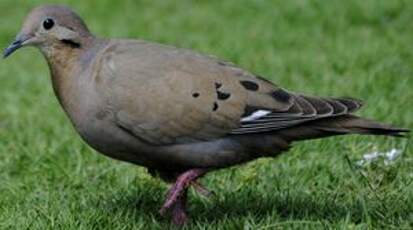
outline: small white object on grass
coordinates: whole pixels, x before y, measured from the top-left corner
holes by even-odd
[[[401,155],[402,151],[398,149],[392,149],[392,150],[386,153],[387,160],[392,161],[393,161],[399,157]]]
[[[385,152],[380,152],[374,151],[376,152],[367,153],[363,155],[363,159],[356,162],[357,165],[361,166],[375,161],[379,159],[379,158],[383,158],[384,160],[385,165],[387,165],[398,158],[401,154],[403,152],[399,149],[396,149],[394,148],[389,151]]]
[[[366,161],[372,161],[376,159],[381,156],[382,156],[382,153],[376,152],[371,152],[373,153],[368,153],[363,155],[363,159]]]

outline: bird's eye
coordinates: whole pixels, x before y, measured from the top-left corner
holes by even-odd
[[[43,23],[43,27],[45,30],[49,30],[53,27],[55,23],[53,19],[48,18],[44,20]]]

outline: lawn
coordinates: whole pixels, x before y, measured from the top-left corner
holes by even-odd
[[[290,90],[321,96],[350,96],[364,100],[366,105],[358,114],[404,127],[413,128],[413,4],[408,0],[357,0],[267,1],[263,0],[141,1],[74,1],[63,1],[82,15],[92,31],[99,36],[140,38],[192,49],[218,56],[263,76]],[[112,160],[94,152],[77,135],[53,95],[46,63],[39,52],[31,48],[19,51],[9,59],[0,62],[0,229],[162,229],[173,227],[157,213],[166,193],[167,185],[147,174],[144,168]],[[208,200],[191,192],[190,208],[191,220],[187,229],[373,229],[413,229],[413,155],[412,138],[393,138],[362,136],[346,136],[298,143],[287,153],[275,159],[262,159],[240,166],[214,172],[202,180],[217,195]],[[2,11],[0,23],[0,46],[5,47],[19,30],[25,15],[33,7],[47,1],[23,1],[1,0],[0,5]],[[401,156],[387,165],[380,159],[368,165],[359,166],[357,162],[367,153],[374,151],[386,152],[394,148],[402,150]]]

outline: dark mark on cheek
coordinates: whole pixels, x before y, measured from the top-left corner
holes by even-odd
[[[61,42],[71,47],[72,48],[77,49],[81,47],[81,44],[79,43],[77,43],[71,40],[66,39],[62,39],[64,40],[61,40]]]

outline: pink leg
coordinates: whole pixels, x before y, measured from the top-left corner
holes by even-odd
[[[167,198],[165,202],[160,211],[160,214],[163,215],[165,214],[167,210],[171,209],[172,213],[172,219],[175,224],[180,225],[184,224],[187,220],[186,209],[185,205],[186,205],[187,190],[189,186],[199,178],[209,171],[205,169],[191,169],[181,174],[177,179],[175,183],[168,192]]]
[[[175,204],[174,204],[171,209],[172,218],[172,222],[176,225],[180,226],[184,225],[187,221],[186,207],[187,191],[186,191],[181,195],[183,196],[179,197]]]

